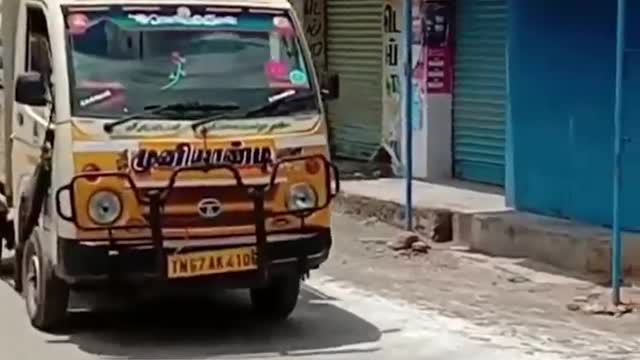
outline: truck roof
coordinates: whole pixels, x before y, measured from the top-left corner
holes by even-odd
[[[259,7],[265,8],[284,9],[291,9],[292,7],[288,0],[42,0],[46,3],[53,4],[81,6],[103,5],[141,5],[156,6],[165,4],[168,5],[198,5],[221,6]]]

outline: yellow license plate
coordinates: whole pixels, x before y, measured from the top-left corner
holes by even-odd
[[[237,272],[257,269],[256,247],[244,247],[242,248],[236,248],[220,250],[173,255],[168,256],[168,268],[167,270],[169,278],[179,278],[218,274],[230,272]]]

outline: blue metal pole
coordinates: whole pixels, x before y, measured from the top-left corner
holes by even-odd
[[[412,16],[412,0],[405,0],[404,12],[405,52],[405,62],[404,66],[405,78],[404,104],[405,120],[405,140],[406,162],[405,166],[406,188],[406,207],[405,211],[406,219],[406,227],[409,232],[413,229],[412,188],[412,170],[413,165],[412,142],[413,124],[412,117],[413,113],[412,108],[412,40],[413,31],[412,26],[413,21]]]
[[[611,264],[612,298],[612,302],[617,305],[620,303],[620,289],[622,281],[621,275],[622,271],[622,244],[620,224],[620,195],[622,164],[622,113],[623,71],[625,44],[626,1],[627,0],[617,0],[617,25],[616,48],[616,66],[615,89],[614,120],[614,171],[613,178],[612,241]]]

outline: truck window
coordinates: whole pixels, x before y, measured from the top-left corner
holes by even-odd
[[[301,34],[293,28],[292,22],[286,12],[262,12],[246,9],[228,12],[211,10],[202,6],[173,6],[163,5],[148,8],[113,6],[106,10],[69,10],[65,12],[67,27],[72,115],[102,118],[113,118],[128,113],[141,111],[146,105],[169,102],[234,103],[246,110],[265,103],[272,97],[285,91],[316,92],[315,84],[311,83],[310,64],[300,48]],[[316,99],[291,105],[291,112],[319,112]]]
[[[50,44],[45,14],[39,7],[29,7],[27,10],[27,31],[26,44],[27,54],[25,64],[25,71],[36,71],[41,72],[45,66],[50,69]]]

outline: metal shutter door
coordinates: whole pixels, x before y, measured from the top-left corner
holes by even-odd
[[[507,9],[506,0],[458,0],[456,10],[456,27],[457,31],[453,109],[454,159],[454,170],[455,176],[462,179],[498,185],[504,185],[506,89],[506,41]]]
[[[341,84],[341,98],[328,103],[328,115],[334,149],[336,155],[352,159],[367,160],[379,148],[381,140],[382,100],[382,0],[327,0],[327,52],[328,70],[339,73]]]

